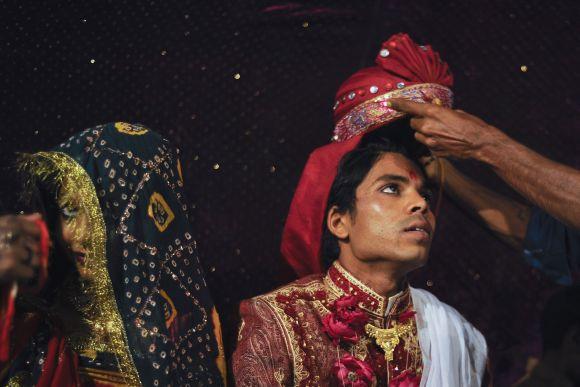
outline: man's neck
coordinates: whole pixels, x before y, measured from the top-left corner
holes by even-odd
[[[392,264],[388,262],[362,262],[355,259],[345,259],[341,257],[337,260],[342,267],[352,274],[356,278],[378,294],[386,298],[396,295],[401,289],[406,277],[405,273],[393,269]]]

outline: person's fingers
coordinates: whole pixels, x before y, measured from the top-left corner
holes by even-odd
[[[40,242],[36,239],[32,237],[28,236],[24,238],[23,237],[22,243],[24,248],[28,249],[33,255],[37,255],[40,254]]]
[[[425,123],[425,118],[419,117],[413,117],[412,119],[411,117],[410,124],[411,128],[417,131],[421,132],[423,131],[423,127]]]
[[[419,142],[428,147],[432,146],[433,144],[433,139],[419,132],[415,132],[414,135],[415,139]]]
[[[23,217],[19,220],[18,224],[20,229],[26,236],[30,236],[36,239],[40,238],[40,232],[41,234],[40,227],[34,222]]]
[[[401,98],[393,98],[388,100],[388,106],[398,111],[409,113],[409,114],[419,116],[429,116],[433,114],[434,110],[442,108],[431,104],[423,103],[419,103],[405,99]]]
[[[39,252],[41,247],[40,245],[40,241],[38,237],[31,236],[27,236],[24,240],[25,245],[32,249],[35,252]]]
[[[454,156],[450,153],[450,152],[442,150],[432,148],[431,150],[432,154],[438,158],[449,158]]]
[[[22,218],[25,219],[32,221],[36,221],[40,219],[42,219],[42,217],[40,213],[31,213],[33,214],[22,215]]]
[[[11,245],[4,249],[0,254],[3,258],[7,257],[10,259],[14,259],[18,262],[28,262],[31,258],[33,253],[30,248],[27,247],[20,244],[15,245]]]
[[[0,254],[0,282],[16,280],[23,279],[29,279],[33,277],[35,273],[35,269],[26,263],[20,262],[18,257],[22,254],[13,250],[8,251],[3,251]]]
[[[8,273],[13,279],[18,280],[23,280],[21,279],[27,280],[33,278],[35,274],[35,270],[32,268],[26,265],[20,264],[16,264],[18,265],[14,265]]]
[[[37,216],[28,215],[24,216],[20,215],[20,216],[9,215],[7,216],[0,217],[0,241],[6,243],[13,243],[17,242],[24,237],[31,237],[39,240],[41,231],[34,219],[37,219]]]

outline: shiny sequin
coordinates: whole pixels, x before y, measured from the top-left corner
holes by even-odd
[[[391,91],[380,95],[370,100],[368,100],[356,106],[338,121],[335,127],[334,134],[336,141],[344,141],[349,139],[356,135],[389,122],[404,115],[404,114],[390,108],[386,103],[390,98],[405,98],[417,102],[425,102],[437,99],[441,101],[442,106],[451,107],[453,102],[453,94],[449,88],[436,84],[417,84]]]

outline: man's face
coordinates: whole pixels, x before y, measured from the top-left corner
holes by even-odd
[[[401,154],[393,153],[384,153],[371,169],[356,191],[355,211],[345,215],[345,227],[349,235],[340,242],[341,256],[346,253],[361,261],[389,261],[395,263],[402,263],[401,267],[410,270],[424,265],[427,259],[435,227],[435,218],[429,206],[430,193],[424,186],[424,179],[422,173],[415,164]]]

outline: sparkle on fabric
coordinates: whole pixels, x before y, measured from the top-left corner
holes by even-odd
[[[441,101],[441,106],[452,107],[453,95],[450,89],[441,85],[425,83],[427,84],[418,84],[398,89],[379,95],[356,106],[340,119],[336,125],[333,134],[337,137],[336,141],[345,141],[359,134],[383,125],[388,122],[406,115],[391,108],[385,103],[391,98],[405,98],[417,102],[423,103],[437,99]],[[372,85],[371,90],[374,86],[378,92],[378,87]]]

